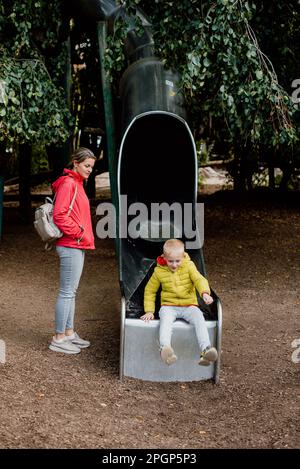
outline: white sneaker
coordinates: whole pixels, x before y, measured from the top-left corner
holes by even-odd
[[[213,347],[208,347],[203,351],[201,352],[200,356],[199,365],[204,366],[208,366],[210,365],[217,360],[218,356],[218,354],[217,350]]]
[[[172,347],[170,346],[163,346],[160,353],[161,355],[162,360],[168,365],[174,364],[177,360],[177,356],[174,353],[174,351]]]
[[[66,337],[62,339],[57,340],[54,336],[50,345],[49,344],[49,349],[53,351],[59,352],[67,354],[77,354],[81,352],[81,349],[66,338]]]
[[[69,340],[68,341],[80,348],[86,348],[90,346],[90,341],[80,338],[78,334],[75,331],[71,336],[67,336],[65,337]]]

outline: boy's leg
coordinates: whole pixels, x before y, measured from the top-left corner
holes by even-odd
[[[199,346],[200,350],[200,356],[199,365],[208,366],[217,360],[218,354],[217,350],[213,347],[211,345],[207,328],[204,317],[202,312],[197,306],[191,306],[186,308],[182,308],[182,313],[181,317],[187,321],[194,325]]]
[[[202,311],[198,307],[194,306],[187,307],[181,307],[181,317],[186,321],[194,325],[197,339],[199,346],[201,352],[207,348],[211,348],[211,345],[207,328],[204,317]]]
[[[171,345],[172,327],[177,317],[177,314],[175,309],[171,306],[162,306],[159,311],[160,322],[159,333],[159,338],[160,348]]]
[[[177,314],[174,308],[169,306],[165,307],[161,307],[159,312],[160,322],[159,337],[161,357],[166,364],[170,365],[176,362],[177,358],[171,345],[172,327],[175,320],[176,320]]]

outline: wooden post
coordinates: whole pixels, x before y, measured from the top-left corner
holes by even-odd
[[[269,188],[273,190],[275,189],[275,176],[274,172],[275,170],[273,165],[270,161],[268,166],[269,184]]]
[[[48,159],[50,164],[51,170],[53,167],[53,181],[62,174],[63,170],[68,164],[70,160],[71,144],[70,138],[68,138],[66,142],[60,145],[49,145],[47,148]],[[66,102],[70,111],[71,109],[71,97],[72,79],[71,48],[70,35],[62,46],[67,52],[67,57],[64,68],[63,73],[60,79],[61,85],[64,89]],[[50,74],[54,74],[54,70],[50,68],[47,63]]]
[[[105,119],[105,138],[109,172],[112,202],[115,208],[116,216],[116,228],[118,234],[118,218],[119,214],[118,199],[117,176],[117,156],[116,149],[114,117],[111,86],[109,75],[105,67],[105,52],[107,45],[106,41],[107,33],[107,23],[103,21],[97,22],[97,32],[100,64],[102,85],[103,100]],[[119,253],[118,241],[118,237],[117,235],[115,242],[117,254]]]
[[[111,88],[109,75],[104,64],[104,53],[106,49],[106,30],[107,26],[105,22],[100,21],[97,25],[97,31],[100,61],[101,73],[102,87],[104,110],[105,115],[106,147],[108,158],[111,188],[113,203],[115,203],[117,199],[117,180],[116,182],[117,164],[116,151],[115,138],[114,117]]]
[[[28,144],[22,144],[19,148],[19,201],[20,213],[22,218],[25,223],[31,223],[31,200],[30,187],[31,165],[31,155],[32,157],[31,146]]]

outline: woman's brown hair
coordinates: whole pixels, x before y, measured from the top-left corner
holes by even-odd
[[[96,158],[92,151],[87,148],[83,147],[81,147],[74,151],[74,152],[71,156],[71,162],[74,163],[74,162],[81,163],[87,159],[90,158],[96,160]]]

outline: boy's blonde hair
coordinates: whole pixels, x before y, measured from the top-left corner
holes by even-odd
[[[183,254],[185,250],[184,244],[181,240],[177,239],[170,239],[166,241],[163,246],[163,251],[164,255],[177,254]]]

